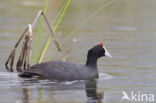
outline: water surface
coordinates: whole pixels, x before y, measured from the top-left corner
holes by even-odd
[[[90,48],[100,41],[104,41],[104,44],[111,53],[113,57],[112,59],[106,58],[101,58],[98,63],[100,75],[100,79],[93,81],[85,81],[59,82],[47,80],[36,80],[35,78],[29,79],[24,79],[17,77],[18,73],[10,73],[5,70],[4,64],[13,46],[25,28],[27,24],[32,22],[38,10],[42,8],[43,3],[36,0],[21,1],[21,0],[12,1],[8,0],[0,0],[0,54],[1,58],[0,67],[0,103],[36,103],[34,102],[43,103],[81,103],[88,102],[121,103],[122,91],[126,91],[129,96],[131,91],[156,95],[156,62],[155,64],[156,58],[156,19],[155,8],[156,0],[142,0],[141,2],[138,0],[117,0],[80,28],[68,42],[64,45],[63,50],[66,51],[72,45],[72,49],[66,61],[84,64],[86,59],[87,51]],[[107,2],[106,0],[98,0],[98,2],[94,0],[74,0],[69,8],[56,33],[56,37],[60,43],[78,24],[92,13],[98,8]],[[65,0],[49,0],[47,13],[49,21],[52,24],[55,17],[60,8],[65,2]],[[51,43],[44,61],[54,49],[53,43]],[[52,59],[60,59],[58,54]],[[36,33],[34,33],[33,39],[35,42]],[[44,36],[48,31],[45,27]],[[74,38],[78,42],[72,42]],[[19,55],[19,50],[16,54]],[[129,101],[124,101],[125,103]]]

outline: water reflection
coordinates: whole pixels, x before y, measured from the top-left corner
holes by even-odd
[[[86,89],[86,93],[87,99],[88,97],[87,103],[102,103],[102,101],[104,93],[98,93],[97,90],[97,82],[94,80],[90,81],[86,81],[85,83]]]
[[[23,88],[23,103],[30,103],[30,102],[32,99],[32,90],[27,88]]]
[[[33,90],[34,89],[29,87],[40,85],[37,90],[38,94],[37,100],[34,100],[38,102],[36,103],[42,103],[44,102],[43,97],[44,93],[47,92],[48,92],[48,99],[49,97],[51,102],[55,102],[56,98],[57,92],[61,91],[65,91],[65,94],[64,93],[61,95],[65,95],[68,94],[66,91],[74,89],[73,90],[79,89],[78,90],[80,89],[85,92],[84,97],[80,97],[83,98],[86,98],[86,103],[102,103],[102,98],[103,100],[104,93],[98,92],[97,91],[97,82],[96,80],[80,81],[63,82],[57,82],[51,81],[51,83],[48,79],[47,81],[46,79],[47,83],[41,85],[40,82],[40,80],[27,80],[22,83],[21,81],[21,85],[25,85],[23,89],[22,87],[22,91],[21,94],[23,95],[22,98],[22,103],[30,103],[34,102]],[[74,96],[78,99],[80,99],[81,98],[78,96]],[[44,87],[45,85],[49,87]],[[42,82],[45,80],[41,80]],[[27,83],[27,87],[26,85]],[[83,87],[85,88],[82,88]]]

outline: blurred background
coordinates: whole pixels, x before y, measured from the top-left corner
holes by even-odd
[[[56,83],[47,80],[31,82],[17,77],[17,73],[8,73],[5,68],[4,65],[14,45],[23,31],[29,23],[32,23],[38,11],[44,7],[44,0],[0,0],[0,73],[0,103],[36,103],[34,102],[43,103],[61,103],[82,103],[86,102],[121,103],[122,91],[127,91],[128,94],[131,90],[136,92],[156,94],[156,55],[156,15],[155,10],[156,0],[115,0],[112,4],[105,8],[88,22],[79,29],[70,40],[66,42],[62,49],[65,51],[72,46],[72,49],[67,59],[68,62],[72,62],[84,64],[86,60],[87,51],[93,46],[97,44],[98,42],[103,41],[108,50],[112,55],[113,59],[105,58],[101,58],[98,63],[99,67],[99,71],[101,75],[99,80],[97,80],[97,86],[96,90],[97,94],[97,98],[91,99],[86,94],[84,83],[81,82],[75,83],[70,82]],[[63,41],[66,36],[78,25],[100,7],[107,3],[110,0],[72,0],[71,3],[56,32],[56,37],[59,42]],[[48,0],[47,16],[50,23],[52,25],[58,12],[66,2],[66,0]],[[45,57],[44,62],[53,51],[55,47],[52,40]],[[33,37],[33,45],[35,43],[37,32],[34,32]],[[43,39],[48,32],[46,25],[43,34]],[[56,54],[52,60],[60,60],[60,56]],[[39,21],[33,30],[36,31],[39,24]],[[19,50],[18,52],[15,54],[19,54]]]

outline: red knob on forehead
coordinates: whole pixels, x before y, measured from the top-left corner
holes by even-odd
[[[100,42],[99,45],[103,47],[104,46],[102,42]]]

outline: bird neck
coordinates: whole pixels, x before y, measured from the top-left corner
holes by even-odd
[[[86,62],[86,66],[97,67],[97,58],[93,57],[88,57]]]

